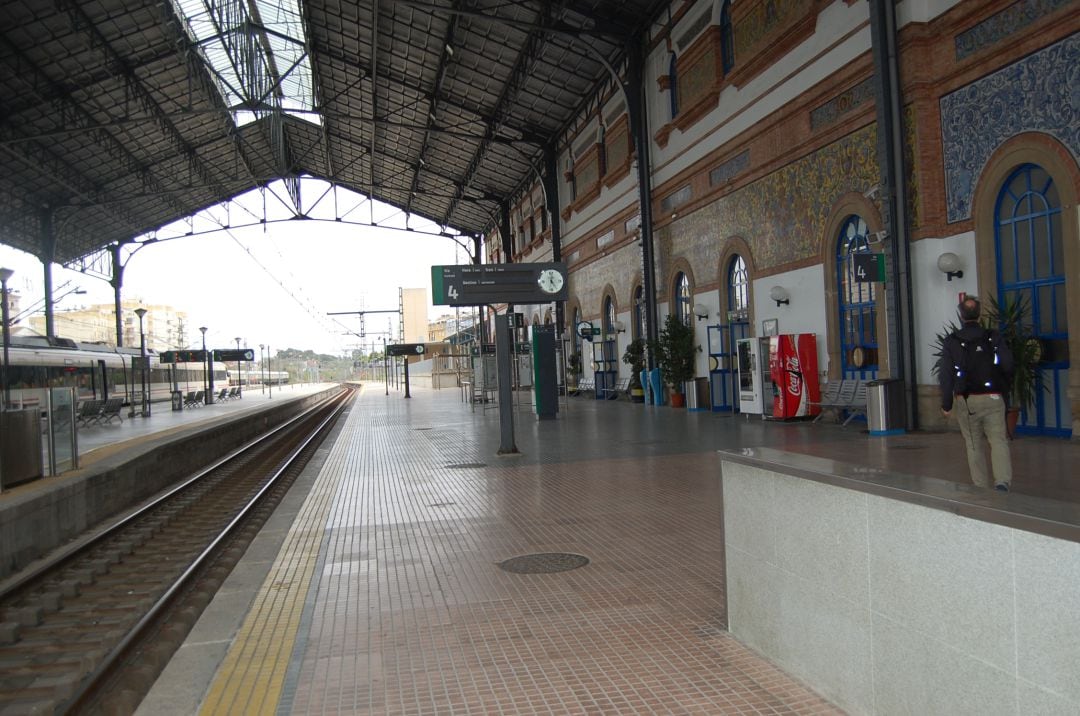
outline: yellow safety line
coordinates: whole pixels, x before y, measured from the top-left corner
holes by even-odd
[[[343,453],[347,447],[335,444],[289,532],[275,561],[218,671],[200,710],[200,714],[274,714],[280,698],[302,615],[306,597],[315,568],[337,484],[345,471],[330,468],[338,466],[339,449]]]

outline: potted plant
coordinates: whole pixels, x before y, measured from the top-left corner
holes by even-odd
[[[1000,331],[1004,343],[1013,355],[1014,369],[1008,395],[1007,422],[1010,438],[1014,435],[1015,427],[1021,410],[1034,404],[1038,389],[1038,366],[1042,355],[1041,342],[1031,334],[1030,304],[1025,295],[1011,300],[1007,299],[1001,304],[992,295],[988,302],[988,309],[984,315],[984,324]]]
[[[580,353],[574,352],[568,355],[566,360],[567,376],[567,390],[568,394],[575,394],[578,384],[578,378],[582,372],[582,359]]]
[[[654,354],[663,379],[670,387],[672,392],[672,407],[685,407],[684,384],[694,377],[695,368],[694,363],[695,353],[702,349],[696,344],[693,328],[674,315],[669,315],[666,320],[664,328],[660,332],[653,348]]]
[[[644,403],[644,389],[641,383],[641,374],[645,368],[646,360],[645,353],[646,343],[644,339],[639,338],[631,341],[627,346],[622,357],[622,361],[630,366],[629,392],[632,402]]]

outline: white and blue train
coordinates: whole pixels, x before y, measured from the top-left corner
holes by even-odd
[[[140,393],[141,373],[138,367],[140,352],[138,348],[119,348],[105,344],[79,343],[61,338],[48,341],[43,337],[13,337],[8,347],[8,364],[3,372],[7,386],[9,405],[14,408],[46,405],[45,390],[51,387],[75,387],[77,400],[122,397],[127,404]],[[186,392],[202,390],[208,377],[203,363],[160,363],[157,353],[151,353],[148,379],[150,401],[169,401],[174,390]],[[289,382],[288,371],[247,370],[242,364],[239,376],[235,364],[214,362],[211,366],[214,388],[270,383],[278,386]]]

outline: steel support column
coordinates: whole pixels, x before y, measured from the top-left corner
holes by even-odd
[[[644,100],[643,64],[644,60],[641,40],[632,40],[628,46],[627,61],[627,76],[623,86],[631,132],[634,141],[635,163],[637,169],[640,218],[639,230],[641,249],[641,258],[646,320],[646,367],[651,370],[656,367],[655,357],[651,348],[658,335],[654,248],[652,225],[652,203],[649,147],[651,142]]]
[[[55,253],[54,211],[51,207],[42,208],[41,217],[41,239],[44,255],[40,257],[43,265],[43,272],[45,307],[45,327],[47,340],[51,342],[55,335],[53,303],[53,288],[52,265],[54,261]]]
[[[903,148],[902,100],[900,90],[895,9],[893,0],[870,0],[872,50],[876,81],[877,137],[884,217],[887,234],[886,244],[889,269],[886,285],[887,340],[891,374],[905,381],[906,429],[913,430],[918,424],[913,299],[911,285],[910,245],[906,223],[906,193]]]
[[[561,209],[558,190],[558,164],[556,150],[552,145],[547,145],[544,151],[544,173],[541,179],[545,195],[545,202],[551,230],[552,262],[562,262],[561,231]],[[556,323],[557,339],[560,341],[565,329],[565,301],[556,301]]]
[[[121,291],[122,287],[124,266],[123,266],[120,254],[122,246],[119,242],[110,246],[112,261],[112,275],[110,282],[114,292],[114,310],[116,341],[116,347],[123,347],[122,313],[121,306]]]

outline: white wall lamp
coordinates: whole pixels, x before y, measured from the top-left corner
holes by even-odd
[[[946,274],[948,282],[955,278],[963,278],[962,262],[960,257],[956,254],[951,252],[944,252],[937,258],[937,266],[940,271]]]
[[[789,305],[790,301],[789,292],[783,287],[778,285],[772,287],[769,293],[770,299],[775,301],[778,307],[781,305]]]
[[[693,306],[692,311],[693,313],[699,321],[707,318],[709,314],[708,307],[700,303],[698,303]]]
[[[625,332],[625,325],[621,320],[616,320],[611,323],[612,330],[616,333],[621,333]]]

